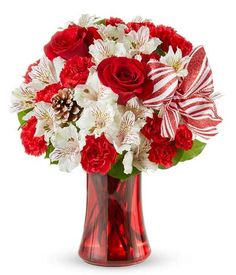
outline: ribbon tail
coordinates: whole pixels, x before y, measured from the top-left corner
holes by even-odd
[[[161,135],[172,140],[175,138],[175,134],[179,124],[180,120],[179,112],[177,106],[178,105],[174,102],[172,102],[168,105],[163,107],[163,112],[161,128]]]
[[[212,99],[205,97],[196,96],[181,100],[178,104],[180,109],[181,116],[187,126],[197,135],[206,140],[217,134],[218,132],[216,127],[222,120],[218,115],[216,109],[214,101]]]

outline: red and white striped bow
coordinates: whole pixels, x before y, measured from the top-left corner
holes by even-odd
[[[206,140],[218,133],[216,127],[222,120],[217,114],[216,108],[213,99],[210,97],[214,90],[212,76],[212,72],[209,65],[204,48],[201,45],[193,50],[190,56],[190,60],[186,66],[188,72],[187,76],[180,80],[179,80],[174,69],[157,61],[153,60],[149,62],[149,75],[154,83],[154,88],[151,97],[142,102],[144,105],[154,109],[161,110],[160,114],[162,115],[161,133],[163,137],[174,139],[176,131],[181,120],[195,133]]]

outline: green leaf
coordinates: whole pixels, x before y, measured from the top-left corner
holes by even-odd
[[[48,148],[45,155],[45,159],[49,158],[50,153],[54,151],[55,148],[54,147],[51,143],[48,145]]]
[[[173,161],[173,166],[174,166],[180,162],[184,153],[184,150],[180,149],[177,149],[177,153],[175,157],[174,157],[172,161]]]
[[[161,49],[159,45],[156,50],[155,50],[157,54],[161,56],[165,56],[166,54],[166,52]]]
[[[180,149],[177,149],[177,153],[176,155],[172,160],[173,164],[170,168],[174,166],[181,161],[182,157],[184,153],[184,150]],[[168,169],[161,165],[159,165],[158,168],[163,169]]]
[[[192,149],[187,151],[184,151],[184,152],[180,161],[182,162],[185,161],[190,160],[199,155],[203,150],[206,145],[206,143],[204,143],[196,139],[195,139],[193,143]]]
[[[51,143],[48,145],[48,148],[45,155],[45,159],[48,159],[51,152],[53,152],[55,148],[54,147]],[[54,161],[54,162],[50,160],[50,164],[58,164],[58,161]]]
[[[27,122],[23,119],[25,115],[29,113],[29,112],[33,110],[33,108],[30,109],[22,111],[17,114],[20,125],[21,126],[22,126]]]
[[[123,157],[121,154],[119,157],[118,155],[117,161],[112,167],[108,173],[108,175],[121,180],[126,180],[128,177],[136,175],[141,172],[137,169],[138,168],[133,167],[133,170],[131,174],[125,174],[124,171],[124,167],[122,161],[123,161]]]
[[[106,25],[106,20],[105,19],[101,19],[101,20],[95,22],[95,24],[102,25],[100,24]]]

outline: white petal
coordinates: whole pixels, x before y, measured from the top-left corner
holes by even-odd
[[[53,63],[55,70],[55,78],[59,83],[60,79],[60,74],[64,66],[66,61],[60,57],[55,58],[53,59]]]
[[[146,54],[150,54],[157,49],[157,47],[161,44],[161,40],[158,38],[153,38],[151,39],[147,42],[140,48],[140,51]]]
[[[94,41],[94,44],[90,45],[89,50],[89,51],[93,58],[96,64],[98,64],[104,59],[113,56],[129,56],[129,54],[123,43],[117,43],[116,41],[112,41],[110,40],[104,41],[100,39]]]
[[[94,122],[92,114],[90,109],[89,108],[85,108],[82,113],[79,119],[76,123],[77,126],[81,129],[86,129],[88,130],[94,126]]]
[[[80,161],[80,154],[72,153],[74,152],[68,153],[62,149],[56,149],[50,154],[49,158],[50,156],[51,161],[59,161],[58,166],[59,164],[59,169],[64,172],[70,172],[79,165]]]
[[[127,174],[131,174],[133,169],[133,153],[130,151],[125,154],[122,162],[124,166],[124,173]]]
[[[33,83],[42,89],[47,85],[50,84],[57,83],[59,80],[59,73],[62,67],[63,59],[59,58],[56,58],[53,62],[49,60],[46,56],[43,56],[40,60],[38,65],[32,66],[32,71],[28,74],[31,78]]]
[[[82,27],[89,27],[94,25],[94,22],[99,20],[99,18],[94,17],[96,16],[91,16],[88,14],[82,14],[78,21],[78,25]]]
[[[94,41],[94,44],[90,45],[89,50],[90,53],[94,59],[94,60],[97,64],[101,62],[104,59],[113,56],[115,51],[115,41],[104,41],[100,39]]]
[[[59,160],[59,163],[58,163],[60,171],[64,172],[68,172],[68,173],[70,172],[79,165],[80,161],[78,160],[71,160],[70,158],[67,158]]]
[[[53,134],[58,126],[56,122],[54,110],[52,109],[51,104],[43,102],[40,102],[36,104],[34,110],[34,114],[38,121],[36,127],[36,135],[39,136],[43,135],[44,134],[47,139]]]
[[[138,40],[142,45],[147,42],[148,42],[150,34],[150,31],[148,27],[143,26],[138,30],[137,35]]]
[[[38,119],[36,126],[36,130],[34,135],[35,137],[39,137],[43,136],[45,132],[44,127],[44,122],[39,120]]]
[[[52,143],[54,147],[59,148],[63,148],[67,146],[68,142],[68,140],[70,140],[72,139],[77,141],[78,139],[78,134],[77,129],[74,125],[70,124],[68,127],[60,128],[57,129],[51,140]]]
[[[98,26],[97,26],[99,34],[100,34],[103,40],[103,41],[107,40],[119,42],[123,42],[123,39],[125,35],[125,29],[127,28],[126,25],[122,24],[118,24],[117,26],[112,26],[110,25],[106,26],[102,24]]]
[[[49,156],[52,161],[59,161],[59,167],[61,171],[69,172],[80,164],[80,142],[78,134],[77,129],[75,126],[71,125],[70,126],[58,129],[51,139],[52,144],[55,148],[54,150]]]
[[[33,88],[31,84],[27,84],[23,83],[20,87],[21,88],[16,89],[12,92],[12,96],[11,101],[12,101],[11,106],[10,108],[11,112],[19,112],[21,111],[30,109],[34,107],[35,103],[36,90]]]

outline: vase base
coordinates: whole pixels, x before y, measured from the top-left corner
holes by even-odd
[[[87,263],[93,265],[107,267],[121,267],[135,265],[143,262],[150,256],[151,252],[150,250],[146,255],[141,258],[137,258],[129,260],[113,261],[103,261],[95,260],[85,259],[79,255],[82,260]]]

